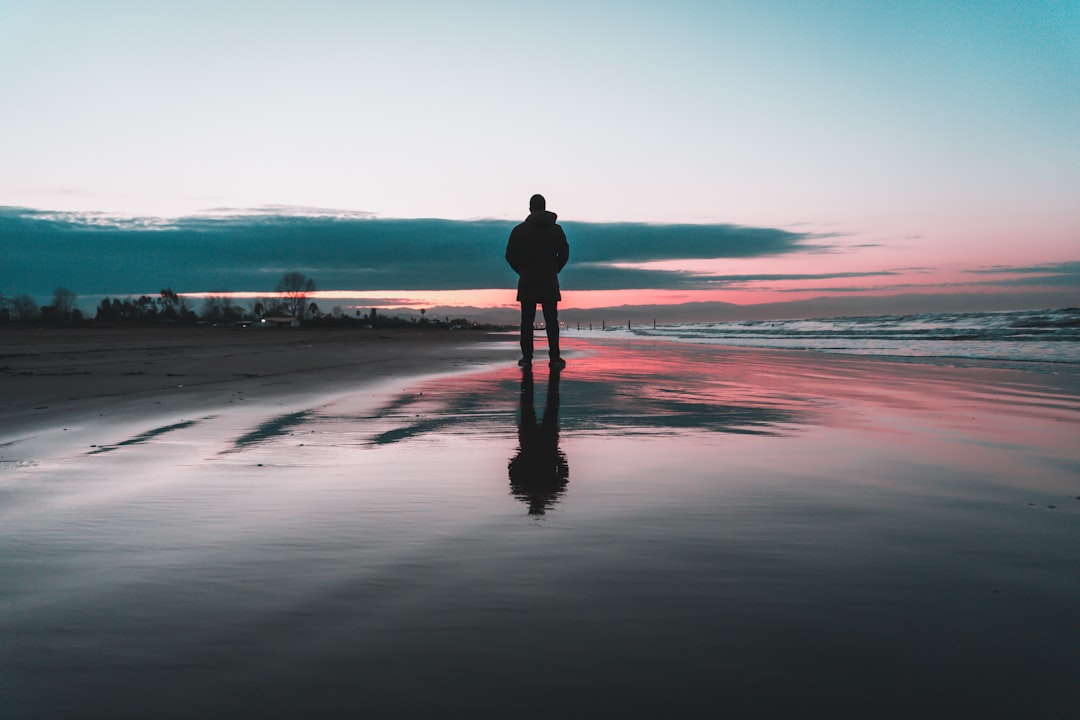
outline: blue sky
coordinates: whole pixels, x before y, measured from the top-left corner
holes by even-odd
[[[894,273],[913,267],[937,269],[927,285],[952,283],[960,272],[1080,261],[1080,3],[1074,2],[415,2],[76,2],[0,0],[0,206],[46,210],[175,217],[224,208],[335,208],[387,218],[514,219],[523,215],[528,196],[540,190],[564,221],[719,224],[835,237],[830,253],[784,253],[749,266],[737,261],[719,270],[756,276]],[[664,271],[711,272],[730,257],[722,243],[697,263],[675,252]]]

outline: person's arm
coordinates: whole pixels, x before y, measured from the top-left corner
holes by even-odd
[[[518,243],[516,243],[514,234],[512,231],[507,244],[505,254],[505,258],[508,263],[515,272],[520,275],[520,270],[518,264]]]
[[[559,231],[559,236],[556,244],[557,252],[557,256],[556,254],[558,271],[561,271],[568,261],[570,252],[568,242],[564,232],[561,227],[556,226]]]

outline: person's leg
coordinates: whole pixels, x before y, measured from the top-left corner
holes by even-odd
[[[526,302],[522,301],[521,308],[520,345],[523,359],[531,360],[533,355],[534,339],[534,327],[536,312],[536,306],[535,302]]]
[[[548,352],[550,360],[556,360],[560,358],[559,334],[559,323],[558,318],[557,303],[553,301],[542,303],[542,307],[548,343]]]

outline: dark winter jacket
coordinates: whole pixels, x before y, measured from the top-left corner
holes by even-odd
[[[556,222],[557,215],[551,211],[532,212],[527,219],[512,230],[507,244],[505,256],[508,263],[519,276],[516,299],[521,302],[533,302],[540,303],[562,300],[557,276],[569,259],[569,247],[564,231]]]

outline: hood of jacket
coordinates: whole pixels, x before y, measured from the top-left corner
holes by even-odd
[[[543,210],[545,211],[531,212],[526,221],[532,224],[540,226],[551,226],[556,224],[557,214],[551,211]]]

